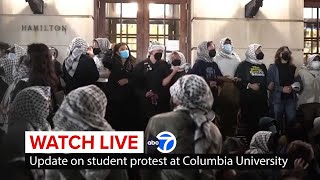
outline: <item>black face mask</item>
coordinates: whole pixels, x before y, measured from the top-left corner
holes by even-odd
[[[281,58],[286,61],[289,61],[291,58],[291,56],[289,52],[285,51],[284,53],[283,51]]]
[[[162,56],[162,53],[156,53],[155,52],[154,57],[157,61],[161,60]]]
[[[313,60],[314,61],[320,61],[320,56],[316,56]]]
[[[260,54],[256,54],[256,58],[259,60],[263,60],[264,58],[264,53],[262,52],[258,53]]]
[[[101,49],[99,48],[93,48],[93,52],[95,56],[96,55],[101,53]]]
[[[209,56],[212,58],[216,56],[216,51],[217,50],[213,49],[209,51]]]
[[[172,61],[172,65],[175,66],[180,66],[181,64],[181,60],[177,59],[176,59]]]

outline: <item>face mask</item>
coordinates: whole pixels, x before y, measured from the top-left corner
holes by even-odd
[[[213,49],[209,51],[209,56],[212,58],[216,56],[216,51],[217,50]]]
[[[177,59],[175,60],[173,60],[172,63],[173,66],[180,66],[181,64],[181,60]]]
[[[263,60],[264,58],[264,54],[265,53],[261,52],[257,54],[256,53],[256,58],[259,60]]]
[[[101,53],[101,49],[99,48],[93,48],[93,52],[95,56],[96,55]]]
[[[129,50],[124,50],[119,52],[121,58],[123,59],[127,59],[129,56]]]
[[[16,58],[16,54],[14,53],[9,53],[8,56],[9,59],[14,60]]]
[[[291,58],[291,56],[289,52],[285,51],[284,53],[283,51],[281,58],[286,61],[289,61]]]
[[[156,53],[155,52],[154,57],[157,61],[161,60],[162,56],[162,53]]]
[[[233,50],[233,48],[231,44],[225,44],[223,48],[224,52],[227,54],[231,54]]]
[[[314,57],[313,61],[320,61],[320,56],[315,56],[317,57]]]
[[[318,61],[313,61],[311,64],[312,69],[316,70],[320,70],[320,62]]]

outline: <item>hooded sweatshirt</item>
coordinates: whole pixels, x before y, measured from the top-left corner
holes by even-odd
[[[223,75],[223,76],[227,76],[234,77],[235,72],[240,62],[241,61],[239,56],[234,52],[233,52],[230,54],[226,54],[224,51],[224,44],[227,39],[232,40],[229,38],[223,38],[220,42],[220,47],[214,60],[217,64]]]
[[[312,103],[320,103],[320,70],[314,70],[311,66],[311,64],[316,56],[320,56],[318,55],[313,55],[308,58],[308,60],[306,66],[301,69],[298,73],[301,78],[302,83],[304,88],[300,96],[299,97],[298,104],[299,106],[303,104]]]

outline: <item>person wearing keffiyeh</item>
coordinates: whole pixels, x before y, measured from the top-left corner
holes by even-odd
[[[234,136],[236,127],[239,109],[239,104],[240,98],[239,91],[234,83],[240,80],[234,76],[237,68],[241,61],[238,55],[234,51],[234,46],[233,41],[229,38],[223,38],[220,42],[219,51],[218,49],[217,54],[214,59],[217,64],[221,72],[224,77],[223,79],[223,83],[221,86],[221,92],[217,100],[219,104],[219,111],[221,126],[221,131],[224,136],[230,136],[230,137]]]
[[[190,64],[186,62],[186,58],[185,57],[181,52],[177,51],[174,51],[169,55],[168,64],[171,65],[171,70],[170,70],[166,72],[167,76],[162,82],[162,85],[165,86],[169,86],[169,87],[175,83],[178,79],[186,74],[190,69]]]
[[[19,161],[19,162],[24,163],[24,159],[18,160],[20,158],[24,158],[25,154],[25,141],[24,137],[25,131],[49,131],[52,129],[49,122],[47,118],[49,114],[51,105],[51,92],[49,86],[32,86],[34,87],[29,87],[21,91],[16,97],[10,109],[9,114],[9,119],[7,133],[5,137],[4,143],[4,147],[6,152],[6,160],[11,163]]]
[[[60,108],[55,115],[53,119],[55,126],[54,131],[113,131],[112,127],[109,124],[104,118],[107,103],[107,99],[105,95],[100,88],[94,85],[90,85],[88,86],[82,87],[74,90],[69,93],[64,100]],[[112,170],[108,169],[94,170],[90,170],[84,169],[82,170],[46,170],[46,178],[51,179],[65,177],[72,174],[73,177],[77,177],[85,179],[90,179],[103,180],[107,179],[114,180],[127,180],[127,175],[125,170]]]
[[[218,86],[221,85],[222,79],[222,74],[218,66],[213,60],[213,59],[216,55],[216,51],[215,46],[212,41],[204,41],[198,45],[197,52],[197,56],[196,61],[191,70],[189,73],[198,75],[204,78],[210,87],[211,90],[214,96],[214,98],[217,98],[219,92],[217,91],[219,90]],[[217,104],[216,105],[216,100],[213,106],[213,109],[216,110]]]
[[[7,51],[7,53],[5,57],[3,59],[1,64],[4,69],[5,74],[5,78],[4,79],[7,84],[10,85],[14,82],[14,70],[19,63],[22,56],[26,55],[26,50],[20,46],[16,44],[13,44]]]
[[[141,62],[136,65],[133,71],[133,81],[135,93],[136,93],[139,100],[140,118],[139,126],[139,130],[144,130],[146,126],[148,121],[153,115],[161,113],[170,111],[170,96],[168,87],[163,86],[163,81],[167,76],[170,71],[170,65],[165,61],[161,59],[166,48],[158,42],[150,42],[150,45],[148,49],[148,58]]]
[[[175,136],[177,141],[175,149],[170,153],[177,154],[217,154],[221,153],[222,145],[222,137],[219,130],[214,123],[211,122],[215,117],[214,113],[211,109],[214,99],[210,89],[206,82],[202,77],[195,75],[185,75],[178,80],[170,89],[170,92],[174,109],[172,112],[157,115],[151,118],[146,129],[145,134],[146,139],[152,138],[156,137],[158,133],[165,131],[171,132]],[[149,171],[145,170],[142,174],[144,179],[166,180],[169,179],[182,179],[193,180],[198,179],[200,174],[201,179],[215,179],[215,170],[201,170],[197,169],[189,170],[159,170]],[[149,154],[154,154],[158,153],[156,149],[150,148],[147,144],[145,152]]]
[[[258,131],[258,125],[259,119],[263,117],[268,115],[268,105],[267,82],[267,68],[263,63],[264,55],[262,51],[262,46],[259,44],[251,44],[248,48],[246,54],[246,60],[240,63],[236,71],[235,77],[242,79],[236,83],[236,84],[240,92],[240,101],[241,117],[238,122],[237,127],[237,135],[246,137],[250,140],[253,135]]]
[[[65,89],[67,94],[73,90],[77,88],[93,84],[99,79],[99,72],[96,66],[92,57],[94,57],[93,52],[89,52],[89,47],[87,42],[81,38],[77,37],[72,40],[67,50],[67,57],[64,61],[63,66],[64,82],[65,80],[66,85]]]
[[[299,97],[298,102],[298,107],[300,108],[304,115],[304,119],[303,123],[306,130],[306,131],[310,131],[312,129],[313,125],[312,126],[313,121],[316,117],[320,117],[320,57],[319,53],[314,55],[309,56],[304,68],[301,68],[298,73],[301,78],[302,83],[304,88],[303,89]]]

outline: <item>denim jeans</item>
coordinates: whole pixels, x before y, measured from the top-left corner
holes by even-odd
[[[278,104],[274,104],[274,108],[275,118],[277,121],[281,131],[283,131],[289,126],[290,126],[294,125],[296,118],[296,110],[297,102],[294,100],[296,99],[290,98],[292,99],[280,100],[282,101]]]

